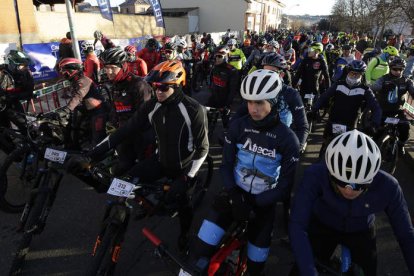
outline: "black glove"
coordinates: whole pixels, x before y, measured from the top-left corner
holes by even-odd
[[[66,161],[65,168],[67,172],[75,175],[83,172],[89,168],[90,166],[91,160],[89,157],[83,156],[73,156],[75,157],[71,157],[67,162]]]
[[[240,189],[240,188],[237,187],[232,189],[228,192],[229,200],[229,202],[231,206],[232,211],[233,219],[239,221],[245,221],[249,219],[250,213],[252,209],[252,203],[249,199],[247,193]]]
[[[175,205],[181,201],[185,200],[187,191],[191,185],[193,178],[190,177],[186,175],[183,175],[172,182],[168,191],[165,196],[165,203],[168,205]]]

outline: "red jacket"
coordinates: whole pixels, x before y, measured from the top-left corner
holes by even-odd
[[[137,57],[135,61],[133,62],[128,62],[128,71],[135,75],[142,77],[146,76],[148,72],[146,62],[142,59]]]
[[[137,53],[137,57],[141,58],[142,59],[146,62],[148,70],[149,71],[156,65],[158,64],[160,60],[160,56],[159,52],[155,51],[150,52],[148,48],[144,48]]]
[[[100,69],[100,62],[99,60],[95,54],[88,54],[84,62],[84,75],[95,81],[98,81],[98,73]]]

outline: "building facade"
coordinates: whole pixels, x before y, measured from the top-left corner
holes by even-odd
[[[198,28],[189,27],[190,30],[197,29],[201,32],[220,32],[228,29],[240,31],[251,30],[259,32],[279,28],[281,21],[281,16],[284,5],[281,1],[277,0],[189,0],[161,0],[162,9],[193,8],[198,8],[198,18],[193,18],[190,22],[197,22]]]
[[[134,14],[145,13],[146,11],[150,6],[146,1],[142,0],[127,0],[127,1],[119,5],[121,14]]]

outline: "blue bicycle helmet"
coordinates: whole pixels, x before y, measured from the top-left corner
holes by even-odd
[[[366,66],[365,62],[358,60],[354,60],[347,66],[349,67],[349,71],[360,72],[362,73],[366,71],[367,66]]]

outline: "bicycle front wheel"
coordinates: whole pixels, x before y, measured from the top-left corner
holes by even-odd
[[[33,206],[30,211],[26,224],[25,230],[21,241],[20,242],[13,260],[9,275],[19,275],[24,264],[25,258],[29,251],[30,244],[34,235],[41,231],[42,226],[38,224],[40,223],[40,218],[48,200],[49,192],[48,190],[44,190],[37,193]]]
[[[382,160],[381,169],[393,175],[395,172],[397,164],[398,158],[398,148],[397,143],[395,140],[388,136],[387,136],[380,140],[381,142],[379,147],[381,154]]]
[[[99,275],[113,275],[119,252],[119,247],[117,242],[120,229],[118,225],[112,224],[108,224],[103,232],[102,237],[98,236],[97,240],[95,244],[93,256],[91,263],[87,271],[86,275],[92,276]]]
[[[0,169],[0,209],[9,213],[19,213],[23,211],[24,206],[34,182],[36,178],[35,166],[31,162],[28,148],[18,148],[11,153],[4,161]]]

